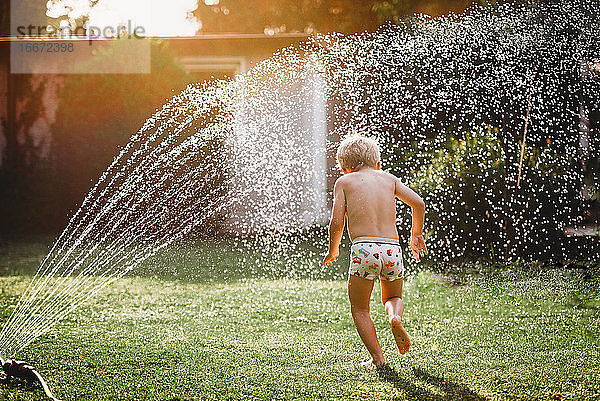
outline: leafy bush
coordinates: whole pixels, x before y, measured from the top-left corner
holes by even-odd
[[[427,206],[427,220],[430,227],[434,228],[429,234],[429,241],[439,254],[452,256],[461,256],[466,253],[476,253],[480,254],[493,249],[502,232],[502,202],[503,194],[501,189],[504,183],[503,165],[504,155],[500,142],[488,135],[467,134],[464,140],[446,140],[428,163],[414,175],[414,189],[421,194]]]
[[[575,157],[557,152],[548,141],[545,147],[526,146],[520,186],[516,186],[518,165],[505,155],[519,153],[514,151],[520,144],[503,144],[498,131],[489,129],[485,132],[468,133],[461,139],[447,138],[425,141],[424,148],[439,149],[431,153],[431,160],[412,174],[411,185],[425,200],[427,207],[426,226],[429,246],[435,255],[446,260],[467,257],[494,259],[500,256],[508,258],[518,257],[528,260],[561,260],[574,257],[584,257],[585,252],[590,251],[589,257],[594,257],[593,246],[597,239],[580,240],[567,238],[563,233],[564,226],[580,222],[582,214],[582,200],[580,192],[583,181],[583,172]]]

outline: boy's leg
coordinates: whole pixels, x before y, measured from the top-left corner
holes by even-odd
[[[370,316],[370,298],[374,283],[374,280],[370,280],[360,277],[354,276],[350,276],[348,282],[348,291],[351,307],[351,311],[354,322],[360,337],[371,355],[373,364],[377,365],[381,365],[385,364],[385,359],[377,337],[373,322]]]
[[[410,347],[410,340],[404,328],[403,328],[401,319],[404,311],[404,306],[402,296],[403,279],[402,278],[392,281],[381,280],[382,294],[382,301],[389,316],[389,323],[395,338],[396,343],[400,353],[403,354],[407,352]]]

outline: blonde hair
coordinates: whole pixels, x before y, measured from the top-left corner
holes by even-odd
[[[337,151],[337,157],[340,167],[351,170],[357,170],[365,166],[376,168],[378,163],[380,162],[380,151],[377,142],[373,139],[357,134],[353,134],[346,137],[340,144]]]

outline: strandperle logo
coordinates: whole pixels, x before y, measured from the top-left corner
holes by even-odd
[[[31,23],[40,19],[28,14],[28,8],[23,0],[11,0],[11,25],[10,72],[14,74],[87,74],[92,73],[109,74],[113,73],[122,74],[150,73],[150,41],[146,36],[146,28],[130,20],[114,25],[99,26],[89,23],[73,27],[64,22],[59,26]]]
[[[80,38],[84,37],[92,40],[102,38],[113,38],[120,39],[125,37],[129,39],[144,39],[146,31],[144,27],[136,25],[129,19],[126,24],[120,24],[116,26],[108,26],[100,27],[92,25],[78,26],[73,29],[69,27],[63,27],[51,25],[44,26],[31,24],[27,25],[20,25],[16,27],[17,37],[22,38],[48,38],[59,39]]]

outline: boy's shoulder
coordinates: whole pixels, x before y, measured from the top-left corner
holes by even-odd
[[[346,174],[339,177],[335,182],[335,187],[340,188],[340,189],[347,185],[351,185],[351,183],[357,178],[352,176],[356,173],[352,173],[350,174]]]
[[[341,176],[336,180],[335,185],[338,186],[342,186],[353,182],[359,180],[363,181],[360,172],[353,172],[355,173],[346,174]],[[388,172],[381,170],[374,170],[378,174],[388,180],[393,181],[397,181],[398,179],[396,176]]]
[[[380,170],[383,175],[392,179],[398,179],[398,177],[397,177],[393,174],[387,171],[381,170]]]
[[[385,171],[382,170],[382,173],[391,180],[398,181],[400,180],[397,176],[389,172]]]
[[[336,185],[341,184],[348,181],[348,177],[352,176],[350,175],[352,174],[344,174],[346,175],[342,175],[336,179],[335,183]]]

